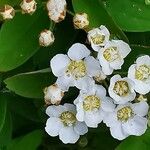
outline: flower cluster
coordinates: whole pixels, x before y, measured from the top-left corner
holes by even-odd
[[[124,58],[130,53],[131,49],[128,44],[121,40],[110,40],[110,33],[105,26],[102,25],[98,28],[93,29],[88,32],[87,38],[93,50],[92,52],[84,45],[80,43],[73,44],[69,49],[67,54],[58,54],[51,59],[50,64],[53,73],[57,78],[56,83],[45,89],[45,101],[49,104],[56,104],[47,107],[46,112],[50,117],[47,121],[45,129],[50,136],[55,136],[59,135],[59,138],[65,143],[74,143],[78,140],[80,136],[88,132],[88,127],[95,128],[102,122],[106,124],[106,126],[110,128],[111,135],[118,140],[122,140],[131,135],[141,136],[146,131],[148,122],[147,115],[149,107],[144,98],[140,102],[136,102],[136,95],[143,94],[138,97],[143,97],[142,95],[150,92],[150,57],[147,55],[139,57],[134,64],[129,67],[128,73],[127,77],[122,77],[118,74],[114,75],[113,71],[121,69],[121,68],[124,63]],[[71,87],[75,87],[79,90],[79,94],[72,104],[65,103],[64,105],[59,105],[64,95],[69,89]],[[95,53],[97,54],[95,58]]]

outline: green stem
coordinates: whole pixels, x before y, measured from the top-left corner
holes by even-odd
[[[54,31],[54,30],[56,23],[55,23],[52,21],[51,20],[49,30]]]
[[[75,15],[72,11],[68,10],[67,9],[67,13],[73,16]]]

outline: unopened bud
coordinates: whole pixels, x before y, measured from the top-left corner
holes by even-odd
[[[13,19],[13,18],[15,15],[15,11],[13,7],[9,5],[4,5],[4,6],[0,8],[0,14],[3,18],[5,20]]]
[[[67,5],[66,0],[49,0],[47,3],[47,7],[49,18],[55,22],[56,23],[57,23],[65,19],[66,15],[66,7]]]
[[[64,95],[64,92],[59,88],[57,84],[54,84],[50,86],[45,88],[44,91],[44,96],[45,102],[47,105],[54,104],[59,105]]]
[[[23,0],[20,5],[22,10],[22,13],[32,14],[36,11],[36,7],[37,3],[36,4],[35,0]]]
[[[79,13],[75,14],[75,15],[73,19],[73,22],[76,29],[83,29],[87,28],[89,24],[88,15],[85,13]]]
[[[45,30],[41,32],[39,38],[39,44],[42,46],[46,47],[50,45],[54,42],[55,39],[53,33],[49,30]]]

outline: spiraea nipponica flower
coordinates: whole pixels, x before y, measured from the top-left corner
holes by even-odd
[[[146,102],[138,102],[140,103],[130,104],[132,103],[127,103],[123,105],[118,105],[116,109],[114,109],[114,112],[107,115],[107,117],[105,117],[104,122],[110,129],[111,135],[115,138],[119,140],[123,140],[124,139],[130,135],[134,135],[139,136],[145,133],[146,129],[147,129],[147,125],[148,121],[146,117],[145,116],[147,115],[149,106],[148,105]]]
[[[66,15],[66,7],[67,5],[66,0],[50,0],[47,2],[47,6],[48,14],[50,19],[57,23],[65,19]]]
[[[55,39],[54,35],[53,34],[50,30],[45,30],[47,29],[43,30],[40,34],[39,39],[39,43],[40,45],[45,47],[49,46],[54,43]]]
[[[134,82],[130,79],[126,77],[122,78],[121,77],[120,75],[115,75],[111,78],[110,83],[110,85],[108,89],[110,97],[112,97],[114,99],[115,103],[120,104],[124,104],[130,101],[133,101],[135,99],[136,95],[135,91],[134,90]]]
[[[99,28],[95,28],[89,31],[87,36],[88,38],[89,43],[90,41],[91,47],[94,49],[92,50],[99,51],[101,47],[101,46],[105,46],[106,44],[109,40],[110,34],[108,30],[105,26],[101,25]]]
[[[56,104],[56,105],[60,104],[61,101],[64,95],[64,92],[59,88],[57,84],[52,84],[54,85],[50,85],[50,86],[45,88],[44,91],[44,95],[45,103],[48,105],[52,104]]]
[[[128,71],[128,78],[129,78],[134,81],[135,85],[135,91],[141,94],[146,94],[150,92],[150,56],[146,55],[145,55],[143,56],[142,56],[138,58],[137,59],[135,64],[131,65]]]
[[[90,88],[87,92],[80,91],[80,93],[76,100],[74,102],[77,108],[77,112],[76,116],[79,121],[84,121],[88,127],[92,127],[94,128],[98,127],[98,124],[102,121],[105,116],[107,112],[110,112],[114,110],[115,106],[112,101],[112,99],[106,96],[106,91],[104,87],[100,85],[94,85],[94,86]]]
[[[67,104],[56,106],[49,106],[46,110],[47,116],[48,114],[50,118],[47,120],[45,129],[47,133],[51,136],[58,136],[58,134],[60,139],[63,143],[67,144],[68,143],[75,143],[79,139],[80,135],[83,135],[88,132],[88,129],[85,123],[83,122],[79,122],[76,118],[76,109],[74,105],[73,104],[69,104],[65,103]]]
[[[4,6],[0,8],[0,14],[3,18],[5,20],[13,19],[13,18],[15,15],[15,11],[13,7],[9,5],[4,5]]]
[[[58,54],[52,58],[50,63],[52,70],[53,74],[58,78],[56,82],[61,89],[65,91],[67,91],[71,86],[75,86],[80,89],[87,89],[87,87],[90,87],[89,84],[92,85],[94,82],[92,77],[94,77],[101,69],[99,63],[93,56],[89,56],[90,54],[90,52],[85,45],[78,43],[75,44],[74,43],[68,51],[68,56],[63,54]]]
[[[98,51],[98,58],[102,67],[102,71],[107,75],[108,75],[112,74],[113,70],[116,70],[121,69],[121,65],[122,66],[124,62],[124,58],[129,54],[131,50],[128,44],[126,43],[121,40],[114,40],[107,42],[105,46]]]
[[[85,13],[76,13],[74,17],[73,18],[74,27],[77,29],[83,29],[87,28],[89,24],[88,15]]]
[[[37,4],[35,0],[23,0],[20,5],[21,9],[22,9],[22,13],[33,14],[36,10],[36,6]]]

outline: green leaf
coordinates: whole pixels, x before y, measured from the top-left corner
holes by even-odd
[[[104,3],[107,5],[105,5],[107,9],[113,18],[116,22],[123,30],[127,31],[131,31],[136,32],[136,31],[141,32],[146,31],[150,31],[150,5],[146,5],[145,2],[145,0],[112,0],[108,0]]]
[[[43,89],[47,86],[53,83],[55,79],[51,72],[50,73],[49,69],[43,69],[43,70],[32,72],[19,74],[6,79],[7,80],[4,80],[8,89],[15,92],[17,94],[24,97],[33,98],[43,98]]]
[[[21,13],[17,13],[13,20],[5,22],[2,26],[1,30],[0,31],[0,71],[3,72],[11,70],[19,66],[25,62],[39,49],[38,36],[41,31],[49,26],[49,20],[46,12],[42,9],[35,11],[37,12],[32,15],[22,15]]]
[[[116,149],[117,150],[148,150],[150,146],[150,129],[148,129],[144,135],[138,137],[134,136],[131,136],[124,140]]]
[[[6,114],[7,106],[7,97],[5,97],[5,94],[4,96],[1,92],[0,95],[0,133],[4,125],[5,121]]]
[[[126,41],[128,41],[128,40],[124,33],[120,30],[112,19],[107,12],[104,7],[101,1],[97,0],[94,0],[94,3],[93,0],[72,0],[73,6],[76,13],[79,13],[84,12],[88,14],[89,18],[90,25],[88,26],[92,29],[94,27],[99,27],[100,25],[104,25],[109,28],[111,32],[117,36],[117,37]]]
[[[20,0],[0,0],[0,5],[3,5],[8,4],[12,6],[13,6],[20,3],[22,1]]]
[[[10,112],[7,111],[7,115],[6,116],[4,125],[0,133],[0,146],[4,146],[8,144],[11,140],[12,134],[12,122]]]
[[[9,146],[8,146],[7,150],[37,150],[38,146],[41,144],[43,136],[43,132],[40,130],[36,130],[24,136],[13,140]]]
[[[39,116],[38,115],[38,110],[33,103],[33,100],[31,99],[26,98],[22,97],[16,95],[8,94],[7,99],[8,101],[8,105],[12,112],[13,112],[29,120],[39,122],[40,120]]]

